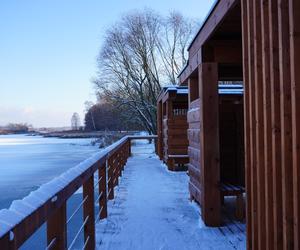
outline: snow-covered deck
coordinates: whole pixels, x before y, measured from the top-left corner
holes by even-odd
[[[203,223],[200,216],[200,209],[196,204],[189,201],[188,184],[188,177],[185,172],[170,172],[161,162],[154,153],[153,145],[139,141],[132,148],[133,157],[129,158],[119,185],[116,189],[116,196],[114,200],[109,202],[108,209],[108,218],[100,222],[96,226],[96,248],[101,249],[114,249],[112,250],[125,249],[132,250],[139,249],[164,250],[168,249],[172,250],[179,249],[245,249],[246,244],[245,229],[245,225],[230,219],[226,216],[226,224],[224,227],[214,228],[206,227]]]

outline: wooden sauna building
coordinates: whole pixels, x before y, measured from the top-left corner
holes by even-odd
[[[171,87],[164,87],[159,95],[157,103],[157,113],[158,149],[158,154],[161,160],[163,160],[168,167],[169,170],[174,171],[187,170],[188,158],[188,147],[187,130],[188,126],[187,121],[188,99],[188,91],[187,87],[169,86]]]
[[[180,85],[189,87],[188,136],[189,146],[188,153],[190,158],[189,169],[190,178],[189,185],[190,195],[201,205],[201,215],[206,225],[217,226],[222,223],[221,212],[222,195],[231,193],[226,191],[226,184],[234,182],[232,189],[245,183],[246,197],[247,249],[300,249],[299,237],[300,233],[300,82],[300,0],[217,0],[189,47],[189,62],[179,75]],[[220,95],[220,86],[229,83],[234,85],[238,82],[243,84],[243,96]],[[237,198],[237,203],[241,202],[241,198]]]

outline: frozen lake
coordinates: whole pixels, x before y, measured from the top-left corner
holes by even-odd
[[[10,204],[13,200],[22,198],[38,187],[64,172],[69,168],[73,167],[99,150],[96,146],[92,146],[91,143],[92,139],[71,139],[45,138],[38,136],[14,135],[0,135],[0,193],[2,194],[0,197],[0,209],[4,208],[8,208]]]
[[[98,146],[92,146],[90,142],[94,139],[71,139],[45,138],[38,136],[14,135],[0,135],[0,209],[8,208],[13,200],[21,199],[43,184],[58,176],[70,168],[74,167],[79,163],[99,151]],[[24,250],[41,249],[45,249],[46,245],[46,240],[45,223],[20,249]],[[67,234],[68,238],[68,244],[73,239],[82,223],[82,213],[81,208],[69,225]],[[67,218],[71,215],[82,199],[81,192],[78,192],[70,198],[67,203]],[[75,244],[75,249],[81,249],[83,240],[81,234],[77,244]]]

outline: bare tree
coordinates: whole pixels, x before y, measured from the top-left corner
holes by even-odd
[[[80,118],[79,114],[75,112],[75,114],[74,112],[71,118],[71,126],[72,130],[79,130],[80,128]]]
[[[128,115],[130,118],[135,117],[151,135],[156,133],[156,105],[157,97],[163,85],[170,84],[176,84],[176,78],[179,71],[186,62],[187,55],[185,54],[185,50],[192,33],[192,22],[186,19],[181,15],[177,13],[171,13],[166,19],[150,10],[147,10],[127,15],[118,23],[107,31],[105,41],[98,58],[98,76],[94,81],[97,89],[98,97],[112,103],[116,106],[126,105],[131,111]]]
[[[96,130],[95,120],[94,116],[94,112],[92,108],[94,105],[94,103],[90,101],[86,101],[85,104],[85,113],[89,113],[88,112],[90,113],[90,117],[92,122],[92,129],[95,130]]]

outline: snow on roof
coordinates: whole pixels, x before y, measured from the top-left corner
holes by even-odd
[[[243,85],[237,84],[219,84],[219,94],[232,94],[241,95],[245,92],[244,91]]]
[[[177,94],[188,94],[188,88],[184,86],[178,86],[172,85],[170,86],[165,86],[163,89],[165,93],[169,91],[177,91]]]

